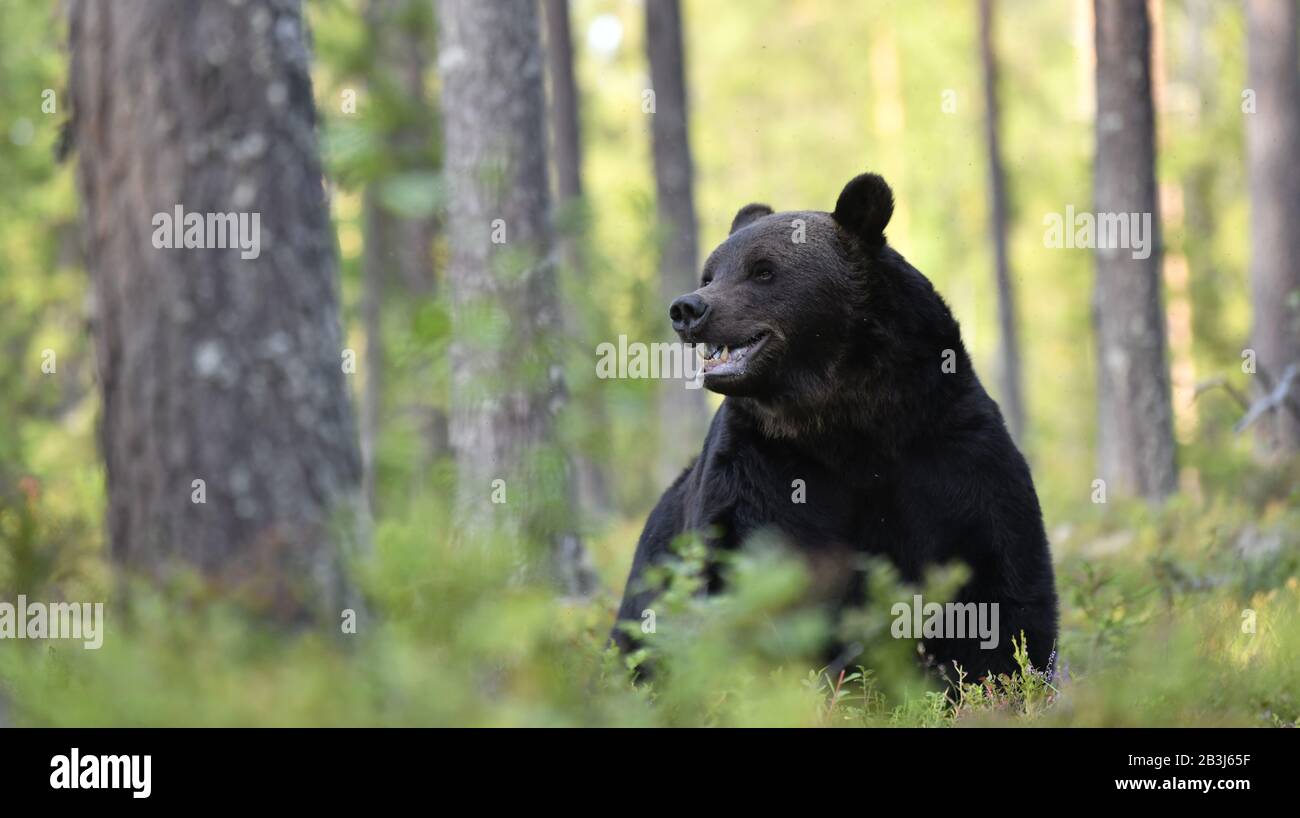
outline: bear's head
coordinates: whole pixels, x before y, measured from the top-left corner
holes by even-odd
[[[880,175],[862,174],[845,185],[832,212],[808,211],[775,212],[765,204],[748,204],[736,214],[727,239],[710,254],[703,268],[699,289],[674,299],[669,311],[673,326],[683,341],[701,345],[705,386],[714,392],[743,399],[775,434],[795,435],[801,425],[830,423],[835,409],[854,403],[858,410],[887,392],[903,397],[888,378],[893,368],[929,359],[938,372],[940,347],[961,347],[954,320],[927,280],[887,245],[884,233],[893,211],[893,193]]]

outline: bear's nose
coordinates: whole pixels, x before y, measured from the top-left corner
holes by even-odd
[[[680,333],[688,333],[696,330],[702,325],[710,310],[710,306],[698,293],[691,293],[679,297],[672,302],[669,309],[669,314],[674,330]]]

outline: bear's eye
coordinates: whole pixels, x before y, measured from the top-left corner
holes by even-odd
[[[773,272],[770,266],[757,266],[753,273],[753,279],[760,281],[770,281],[773,276]]]

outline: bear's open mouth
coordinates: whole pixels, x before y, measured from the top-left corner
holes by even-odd
[[[747,365],[759,351],[767,340],[767,333],[763,332],[739,345],[733,346],[722,344],[701,344],[696,347],[703,361],[702,366],[704,374],[708,376],[735,375],[744,374]]]

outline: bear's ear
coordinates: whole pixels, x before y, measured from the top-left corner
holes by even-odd
[[[743,207],[739,210],[734,218],[730,228],[729,235],[746,226],[752,222],[758,219],[773,213],[772,208],[765,204],[757,203],[752,203]]]
[[[885,244],[884,231],[891,217],[894,205],[892,191],[882,177],[876,174],[866,173],[853,178],[843,189],[837,201],[833,215],[834,220],[844,229],[871,247],[878,248]]]

